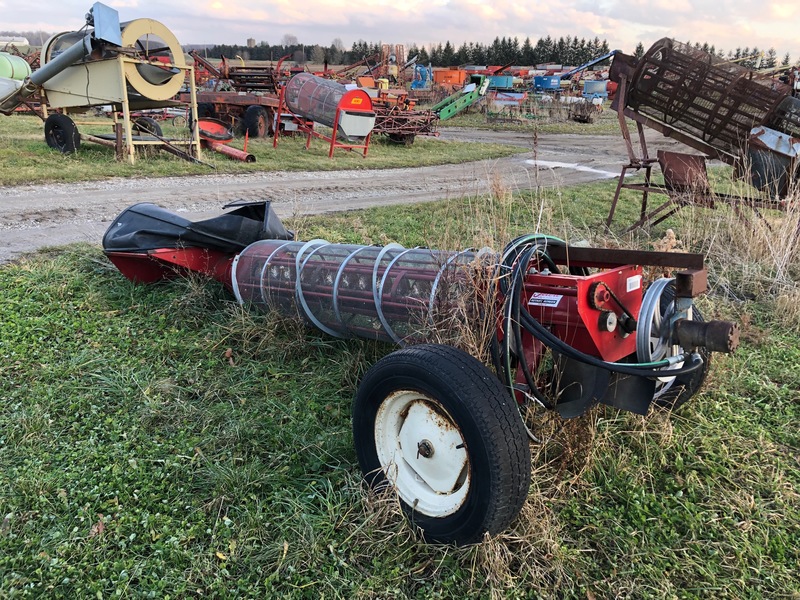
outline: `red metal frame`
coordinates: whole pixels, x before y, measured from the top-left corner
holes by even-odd
[[[137,283],[152,283],[192,272],[200,273],[209,276],[231,288],[231,269],[234,258],[233,254],[197,247],[167,248],[155,249],[144,252],[106,252],[109,259],[127,279]]]
[[[527,276],[524,295],[528,312],[541,323],[550,329],[556,336],[581,352],[612,362],[617,361],[635,352],[636,348],[635,336],[627,335],[619,326],[610,331],[600,328],[602,313],[610,311],[618,314],[623,307],[633,314],[638,315],[642,301],[642,268],[632,265],[616,269],[603,271],[585,276],[534,273]]]

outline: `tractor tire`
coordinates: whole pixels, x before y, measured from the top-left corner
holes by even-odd
[[[132,135],[153,140],[157,137],[163,137],[162,129],[159,123],[151,117],[139,117],[132,122]],[[151,158],[157,155],[161,149],[160,145],[143,144],[136,147],[136,151],[139,152],[142,157]]]
[[[382,359],[367,372],[357,391],[353,405],[353,431],[355,448],[364,477],[374,489],[391,489],[399,498],[404,513],[413,524],[420,527],[426,541],[461,545],[479,542],[486,533],[493,535],[505,530],[517,516],[528,495],[530,480],[530,449],[516,404],[508,391],[487,367],[469,354],[450,346],[425,344],[399,350]]]
[[[80,136],[77,128],[72,119],[65,115],[57,113],[49,115],[45,122],[44,129],[45,138],[47,145],[51,148],[59,150],[62,154],[70,154],[76,152],[80,147]]]
[[[209,118],[215,118],[215,112],[213,103],[197,103],[197,114],[199,119],[208,117]]]
[[[156,120],[150,117],[139,117],[132,122],[132,131],[134,135],[148,136],[163,136],[162,128]]]
[[[267,136],[269,128],[269,122],[267,110],[261,106],[255,105],[247,107],[242,120],[242,128],[243,132],[248,134],[250,138],[261,138]]]
[[[415,133],[408,134],[390,133],[388,136],[389,141],[396,144],[401,144],[405,146],[412,146],[414,142],[415,138]]]

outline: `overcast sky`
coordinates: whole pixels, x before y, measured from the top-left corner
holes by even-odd
[[[365,2],[334,0],[108,0],[104,3],[118,10],[122,21],[146,17],[163,22],[182,44],[219,43],[244,44],[248,38],[277,45],[286,34],[294,36],[302,43],[328,46],[338,37],[348,49],[357,40],[422,46],[450,40],[456,47],[470,41],[490,44],[495,37],[529,38],[573,36],[606,39],[610,46],[631,54],[640,40],[646,48],[661,37],[672,37],[681,41],[706,42],[727,51],[739,47],[775,48],[780,58],[788,51],[795,63],[800,57],[800,39],[796,33],[800,22],[800,3],[796,0],[624,0],[534,0],[372,0]],[[0,29],[19,30],[71,31],[79,29],[92,2],[87,0],[40,0],[36,2],[0,0]]]

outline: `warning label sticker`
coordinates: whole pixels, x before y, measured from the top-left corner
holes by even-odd
[[[642,278],[641,274],[640,275],[632,276],[627,278],[627,287],[626,285],[627,292],[631,292],[637,290],[641,288]]]
[[[538,306],[546,306],[553,307],[557,306],[563,297],[563,295],[534,292],[529,301],[529,305]]]

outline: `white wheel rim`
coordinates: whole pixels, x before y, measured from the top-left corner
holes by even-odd
[[[374,430],[377,455],[382,469],[402,500],[419,513],[433,517],[444,517],[456,512],[465,502],[469,491],[471,476],[467,450],[463,436],[452,418],[438,402],[418,392],[407,390],[400,390],[387,397],[377,411]]]

